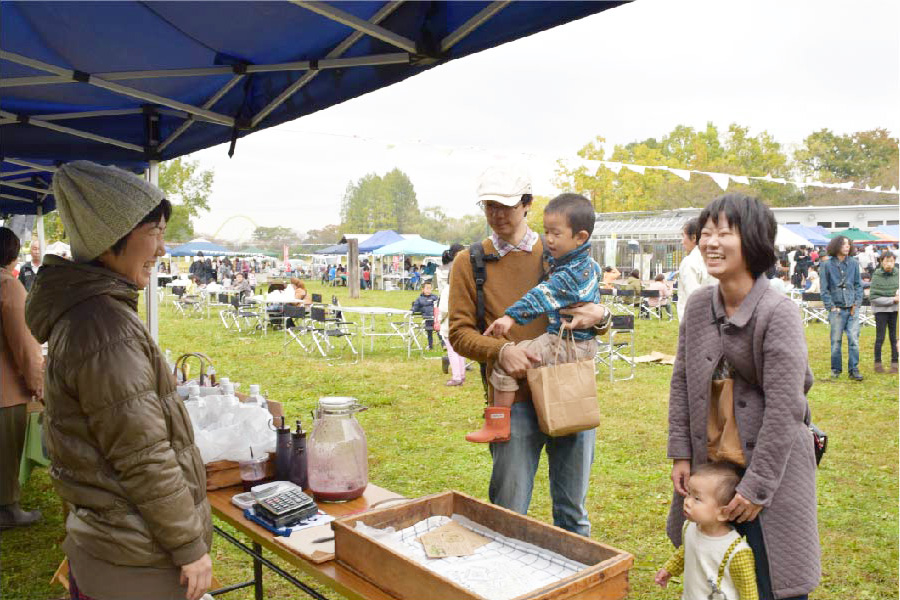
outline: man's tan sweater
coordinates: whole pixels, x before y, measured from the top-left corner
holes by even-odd
[[[545,332],[548,324],[546,316],[542,316],[525,325],[513,325],[506,339],[483,336],[476,323],[476,288],[468,249],[458,253],[453,263],[450,290],[449,338],[453,349],[463,356],[481,362],[487,362],[488,373],[492,370],[501,348],[507,341],[517,342],[536,338]],[[542,242],[538,240],[530,252],[510,252],[498,261],[486,262],[486,281],[484,285],[485,309],[485,325],[489,326],[494,320],[503,316],[505,310],[541,281],[544,271]],[[516,401],[529,400],[528,385],[521,385],[516,395]],[[496,250],[490,240],[486,239],[482,243],[485,254],[495,254]]]

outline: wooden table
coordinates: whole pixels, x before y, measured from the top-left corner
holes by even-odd
[[[320,583],[351,599],[393,600],[393,598],[364,579],[356,575],[333,560],[318,564],[311,563],[299,555],[292,552],[274,541],[275,536],[264,528],[244,518],[243,511],[231,503],[232,496],[243,491],[240,487],[231,487],[208,492],[207,496],[210,503],[213,515],[232,526],[251,539],[254,549],[262,555],[261,549],[265,549],[312,577]],[[373,504],[391,495],[389,491],[370,483],[362,497],[345,503],[334,504],[320,503],[320,509],[336,518],[366,511]],[[263,599],[262,582],[262,567],[264,563],[254,558],[254,582],[238,585],[243,588],[255,584],[257,600]],[[220,593],[237,587],[224,588]],[[228,534],[217,531],[223,538]]]

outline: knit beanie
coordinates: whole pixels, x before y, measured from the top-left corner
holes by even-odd
[[[63,165],[58,168],[53,179],[53,191],[62,222],[69,237],[73,259],[77,262],[89,262],[93,260],[126,235],[163,200],[164,194],[160,189],[130,172],[114,167],[101,165],[87,161],[75,161]]]

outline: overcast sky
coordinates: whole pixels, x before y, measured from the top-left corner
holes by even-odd
[[[348,183],[370,172],[382,174],[396,167],[410,175],[421,208],[438,205],[452,217],[475,212],[474,179],[487,165],[499,159],[521,159],[530,165],[536,194],[555,194],[552,180],[556,159],[570,157],[598,134],[611,145],[665,135],[680,123],[702,129],[711,120],[723,132],[731,122],[750,127],[753,135],[765,130],[791,149],[812,132],[826,127],[841,134],[884,126],[896,137],[900,131],[900,10],[897,2],[885,0],[771,0],[713,1],[640,0],[437,68],[395,85],[295,121],[240,139],[233,159],[227,158],[227,145],[213,147],[190,156],[216,172],[210,212],[198,220],[196,230],[211,235],[230,217],[241,214],[262,226],[280,225],[303,231],[339,222],[340,200]],[[253,228],[245,219],[233,219],[219,234],[229,238],[249,237]]]

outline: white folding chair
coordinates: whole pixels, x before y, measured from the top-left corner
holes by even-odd
[[[821,298],[821,294],[817,293],[808,293],[804,292],[801,296],[800,304],[804,325],[808,326],[811,322],[818,321],[824,324],[829,324],[828,316],[828,312],[824,305]]]
[[[599,346],[595,361],[607,365],[609,372],[609,382],[629,380],[635,377],[636,366],[635,357],[635,319],[634,314],[629,315],[613,315],[608,333],[606,338],[598,338]],[[616,377],[616,361],[622,361],[629,366],[630,371],[628,377]]]

